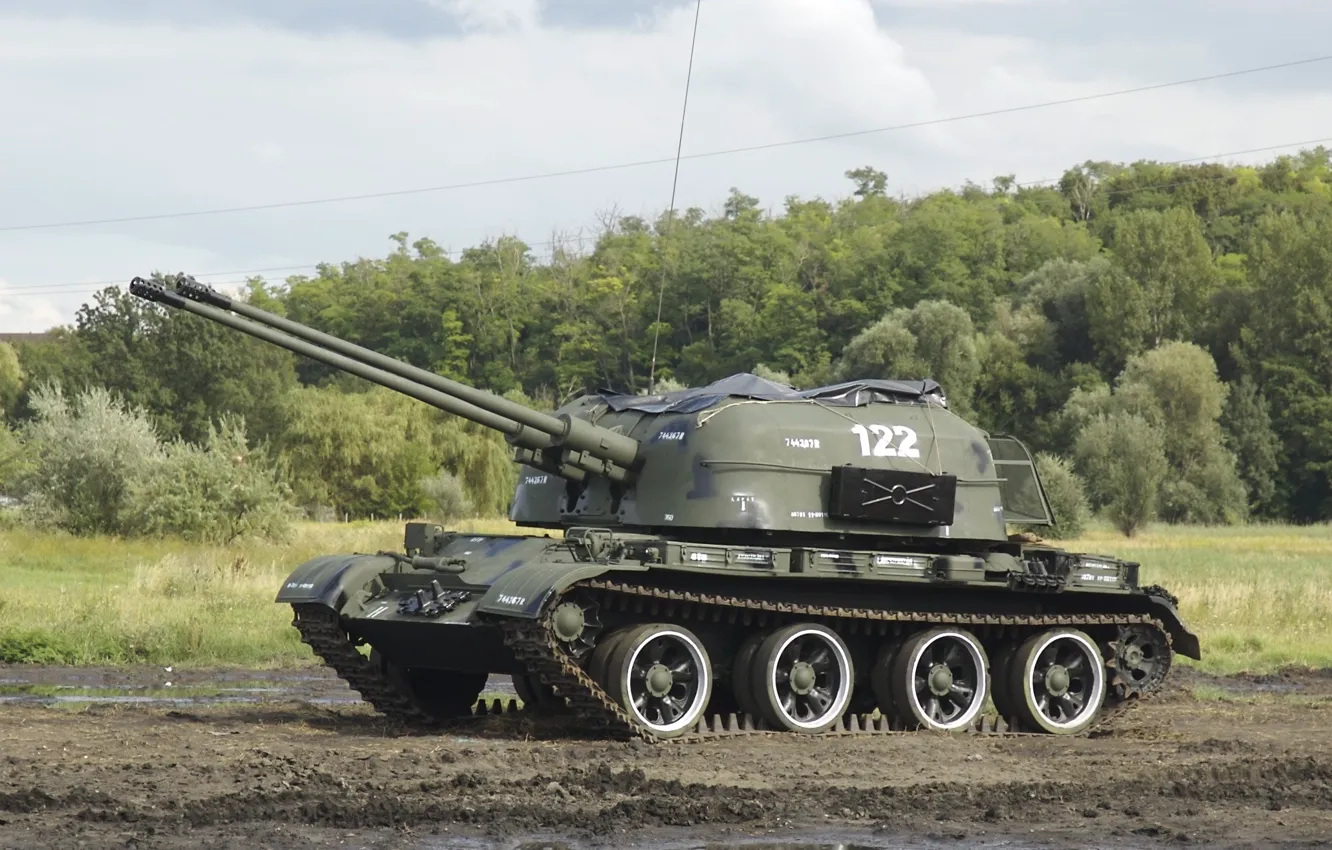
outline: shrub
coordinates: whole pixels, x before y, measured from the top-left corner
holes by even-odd
[[[1082,481],[1067,461],[1059,456],[1047,453],[1038,453],[1035,458],[1037,471],[1054,515],[1055,525],[1042,532],[1044,536],[1053,539],[1077,538],[1083,531],[1090,516],[1090,509]]]
[[[217,427],[211,426],[204,447],[177,440],[167,446],[162,457],[147,467],[130,485],[125,523],[134,533],[158,536],[172,534],[194,541],[227,544],[243,538],[286,539],[296,512],[290,502],[290,492],[261,453],[248,449],[243,424],[232,419]]]
[[[179,440],[163,444],[144,410],[128,407],[103,388],[93,387],[68,400],[59,388],[43,387],[34,392],[32,403],[36,416],[21,433],[27,466],[16,482],[22,520],[29,525],[63,530],[77,535],[177,535],[198,541],[228,543],[242,537],[283,537],[293,517],[288,491],[262,453],[249,450],[242,421],[230,420],[210,429],[203,447]]]
[[[423,480],[420,486],[429,504],[430,517],[443,524],[448,525],[471,514],[473,509],[463,484],[459,478],[446,470],[440,470],[437,474]]]
[[[14,489],[23,502],[22,511],[25,521],[37,527],[56,528],[76,534],[120,534],[124,529],[123,514],[132,480],[163,457],[162,446],[150,420],[142,410],[129,408],[103,388],[93,387],[68,400],[58,386],[43,385],[33,392],[30,403],[36,417],[26,424],[20,435],[28,455],[27,468],[19,475]]]
[[[772,368],[762,363],[758,363],[751,372],[758,377],[788,386],[792,386],[792,381],[791,376],[787,372]]]

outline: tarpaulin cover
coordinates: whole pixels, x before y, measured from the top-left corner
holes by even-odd
[[[877,402],[925,402],[946,405],[942,388],[932,379],[914,380],[871,379],[853,381],[805,390],[800,390],[748,373],[738,373],[704,386],[648,396],[602,393],[601,397],[613,411],[630,410],[651,413],[691,413],[706,409],[727,398],[766,400],[816,400],[831,406],[861,406]]]

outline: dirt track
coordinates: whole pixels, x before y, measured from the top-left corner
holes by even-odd
[[[781,737],[676,745],[522,739],[525,729],[513,719],[486,718],[467,730],[436,736],[396,736],[362,706],[265,703],[179,709],[105,704],[81,710],[30,705],[0,705],[0,848],[67,846],[161,848],[443,847],[462,837],[513,847],[524,836],[558,837],[581,845],[662,842],[667,846],[855,835],[875,844],[923,846],[929,839],[1015,846],[1146,847],[1187,842],[1225,847],[1332,846],[1332,670],[1211,681],[1177,669],[1172,689],[1124,718],[1114,733],[1093,738],[948,739],[920,736],[817,740]],[[1220,685],[1243,696],[1239,701],[1197,701],[1190,694],[1197,683]]]

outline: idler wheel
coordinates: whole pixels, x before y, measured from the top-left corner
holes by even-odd
[[[907,725],[942,732],[950,732],[966,729],[982,711],[988,692],[988,659],[979,641],[968,630],[946,627],[919,632],[906,640],[893,661],[891,691],[899,716]]]
[[[609,696],[626,710],[634,720],[658,737],[669,738],[685,733],[697,723],[708,703],[712,687],[712,674],[708,655],[701,641],[687,628],[667,624],[645,624],[631,629],[617,640],[606,664],[605,686]]]
[[[1053,629],[1031,637],[1017,649],[1008,672],[1012,694],[1018,698],[1017,712],[1020,719],[1034,728],[1052,734],[1075,734],[1084,730],[1095,720],[1106,694],[1106,673],[1104,660],[1095,642],[1083,632],[1075,629]]]
[[[751,665],[751,687],[753,696],[763,717],[779,729],[808,733],[820,733],[832,727],[846,711],[852,694],[855,668],[845,642],[832,630],[818,624],[795,624],[778,629],[764,639],[755,652]]]
[[[564,652],[576,661],[581,662],[589,656],[599,642],[599,638],[603,630],[598,603],[593,599],[575,593],[556,607],[551,616],[550,628]]]

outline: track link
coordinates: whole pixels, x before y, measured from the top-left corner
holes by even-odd
[[[356,649],[355,645],[341,625],[338,613],[326,606],[316,603],[292,604],[294,611],[293,626],[297,627],[303,642],[310,646],[317,656],[366,701],[389,719],[407,725],[434,725],[435,721],[425,712],[419,708],[409,695],[402,693],[387,676]]]

